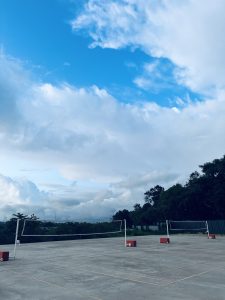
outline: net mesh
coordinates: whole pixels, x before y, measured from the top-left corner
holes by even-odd
[[[200,232],[204,231],[205,233],[207,230],[207,222],[205,221],[168,221],[169,232],[170,231],[177,231]]]
[[[123,224],[122,220],[114,220],[111,222],[86,223],[70,222],[55,222],[51,221],[29,220],[24,220],[22,229],[21,233],[21,237],[66,237],[87,236],[110,235],[122,232],[123,230],[122,226]]]

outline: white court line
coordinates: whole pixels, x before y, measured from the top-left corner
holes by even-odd
[[[214,270],[210,270],[206,271],[195,274],[179,279],[172,281],[171,282],[162,284],[163,283],[151,283],[144,281],[113,275],[91,271],[94,273],[114,278],[122,279],[139,283],[152,285],[157,286],[166,286],[192,278],[208,273]],[[109,249],[109,251],[104,251],[99,254],[89,255],[91,256],[81,255],[80,257],[94,258],[100,256],[113,256],[114,253],[120,253],[125,255],[129,251],[129,255],[129,256],[133,256],[139,253],[139,251],[134,251],[136,250],[140,250],[138,249],[132,249],[128,248],[127,251],[124,248],[120,249],[116,248],[118,249],[111,250],[113,249]],[[155,251],[153,250],[159,251],[158,255],[163,254],[169,250],[171,250],[171,247],[163,247],[161,248],[159,244],[157,247],[153,246],[148,248],[144,247],[140,247],[140,249],[141,250],[148,250],[148,252]],[[78,267],[85,268],[85,265],[81,264],[80,263]],[[178,267],[175,269],[182,269],[185,267],[181,266],[183,267]],[[149,278],[150,280],[150,277],[144,276],[143,277]],[[63,256],[60,257],[64,257],[64,254]],[[133,251],[131,251],[129,250],[133,250]],[[96,251],[98,250],[97,248]],[[56,256],[59,257],[61,256]]]
[[[123,280],[129,281],[137,283],[152,285],[157,286],[161,286],[165,287],[182,281],[192,278],[197,277],[210,272],[212,271],[223,270],[224,268],[225,267],[219,268],[212,269],[195,274],[182,278],[172,281],[168,283],[164,283],[156,282],[155,283],[129,278],[122,275],[126,273],[124,273],[120,272],[121,276],[117,275],[108,274],[103,272],[98,272],[89,270],[88,272],[91,273],[105,276]],[[80,265],[76,265],[76,269],[78,268],[83,272],[85,273],[85,265],[83,264],[78,264]],[[185,267],[181,266],[183,267],[179,267],[175,268],[175,270],[180,269],[184,269]],[[144,275],[140,275],[143,277],[148,278],[146,279],[150,279],[152,278]],[[156,279],[166,280],[165,279],[167,278],[160,278],[160,277]],[[151,272],[153,273],[157,273],[157,271],[155,272]]]
[[[161,282],[156,283],[152,283],[144,281],[133,279],[125,277],[121,277],[116,275],[107,274],[107,273],[91,271],[89,269],[89,272],[106,276],[114,278],[122,279],[134,282],[151,285],[158,286],[165,286],[165,287],[176,283],[179,282],[184,281],[188,279],[196,277],[209,273],[213,271],[223,270],[225,268],[223,267],[218,267],[220,268],[211,269],[202,272],[196,273],[192,275],[181,278],[168,283],[159,283]],[[176,270],[177,269],[184,269],[184,267],[178,267],[174,269]],[[151,278],[147,276],[142,276],[149,279],[151,279]],[[82,268],[82,266],[80,265],[78,266]]]
[[[121,276],[117,275],[113,275],[102,272],[92,271],[89,268],[88,273],[92,273],[106,276],[114,278],[122,279],[130,281],[142,283],[154,285],[159,286],[160,284],[159,282],[153,283],[151,283],[139,280],[133,279],[127,277],[122,276],[125,274],[125,276],[128,274],[120,271]],[[88,269],[84,261],[84,263],[76,264],[76,270],[80,269],[79,270],[84,273],[87,273],[86,269]],[[148,276],[140,274],[141,277],[144,277],[151,280],[152,278]],[[71,263],[69,262],[65,263],[65,260],[64,262],[64,267]],[[158,272],[159,271],[155,271],[155,270],[150,273],[154,274]],[[50,262],[53,264],[54,266],[54,262]],[[95,256],[91,257],[94,258],[95,258]],[[61,268],[58,269],[61,270]]]
[[[103,275],[105,276],[114,278],[126,281],[130,281],[132,282],[145,284],[157,286],[161,286],[160,285],[159,283],[152,283],[144,281],[133,279],[125,277],[122,277],[118,276],[105,273],[101,272],[91,271],[89,269],[89,273],[95,273],[93,274]],[[148,278],[150,277],[145,277]]]
[[[86,255],[80,255],[79,253],[79,258],[93,258],[107,256],[114,256],[114,253],[124,254],[125,257],[127,252],[126,252],[122,250],[115,250],[115,251],[110,249],[110,252],[101,252],[100,254]],[[53,258],[53,259],[60,258],[65,258],[65,254],[63,255],[51,255],[47,257],[46,256],[44,257],[50,259]],[[138,252],[130,252],[133,251],[129,249],[129,250],[126,251],[130,251],[129,254],[130,255],[134,256],[136,254],[137,256]],[[75,251],[74,254],[70,256],[72,257],[73,256],[77,256],[76,255]],[[158,250],[158,248],[153,248],[155,249],[150,249],[152,250]],[[71,250],[68,250],[69,253],[71,253]],[[150,250],[148,251],[151,252]]]
[[[185,280],[196,277],[200,276],[204,274],[209,273],[212,271],[216,271],[220,268],[216,269],[213,269],[206,271],[195,274],[179,279],[178,279],[167,284],[164,285],[166,286],[171,285]]]
[[[86,258],[90,259],[89,258],[93,259],[100,256],[100,257],[105,256],[109,256],[111,255],[105,252],[101,254],[95,255],[90,255]],[[76,264],[76,270],[77,268],[81,269],[82,272],[85,272],[86,265],[84,261],[83,263]],[[107,276],[109,276],[117,278],[124,278],[128,280],[132,280],[129,278],[111,275],[104,273],[97,273]],[[173,269],[173,271],[176,270],[181,270],[185,269],[185,266],[182,265]],[[52,263],[54,267],[55,265],[55,258],[61,257],[65,258],[65,255],[60,256],[54,257],[54,260],[51,260],[51,265]],[[139,270],[139,273],[141,277],[144,277],[150,279],[152,278],[141,273],[142,270]],[[190,278],[188,277],[198,276],[198,274],[202,274],[200,273],[196,274],[194,274],[184,278],[186,279]],[[150,272],[153,274],[159,273],[160,276],[160,272],[156,270],[154,270]],[[70,261],[65,262],[64,260],[64,266],[70,264]],[[164,285],[159,282],[155,283],[151,283],[152,284],[157,285]],[[183,279],[177,279],[179,280],[169,283],[168,284],[171,284],[176,282],[180,280],[185,280]],[[120,272],[121,274],[121,276],[123,276],[123,274],[127,275],[128,274],[124,272]],[[146,282],[137,280],[135,281],[140,282],[150,284]],[[192,265],[196,265],[197,264],[193,262]],[[204,271],[204,272],[201,273],[210,272],[208,271]],[[131,253],[129,254],[135,254],[135,252]],[[159,276],[159,279],[166,279],[164,278],[160,278]],[[84,255],[80,257],[86,257]],[[201,263],[200,266],[205,263]],[[96,273],[94,270],[93,273]],[[147,269],[148,271],[150,270],[148,269]],[[133,280],[134,281],[136,280],[135,279]],[[60,267],[59,270],[61,269]],[[90,270],[89,271],[90,273]]]
[[[55,283],[50,282],[46,280],[43,280],[39,278],[33,276],[29,276],[24,274],[20,272],[17,272],[13,270],[5,270],[9,272],[10,272],[10,271],[16,274],[22,275],[22,277],[26,277],[30,279],[34,280],[47,284],[47,285],[56,287],[64,289],[67,291],[68,291],[68,288],[60,285],[58,285]],[[104,300],[98,297],[88,295],[84,295],[79,292],[78,293],[76,292],[78,295],[84,298],[88,298],[98,300]]]

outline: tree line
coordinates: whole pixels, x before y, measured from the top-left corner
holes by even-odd
[[[128,228],[134,225],[153,225],[163,222],[167,219],[172,220],[220,220],[225,219],[225,155],[220,159],[216,159],[211,162],[208,162],[200,166],[200,172],[196,171],[190,174],[187,182],[183,185],[178,183],[166,189],[159,185],[152,187],[143,194],[144,201],[143,205],[136,203],[131,211],[126,209],[117,211],[112,217],[113,220],[121,220],[126,219]],[[21,213],[15,213],[9,221],[4,222],[0,222],[0,244],[7,244],[14,243],[16,226],[16,220],[21,219],[21,225],[25,219],[30,220],[35,222],[31,222],[28,228],[32,234],[54,234],[75,233],[79,234],[86,233],[113,231],[115,230],[115,224],[110,225],[106,222],[96,223],[80,222],[67,222],[63,223],[47,222],[42,221],[35,215],[28,216]],[[45,237],[24,237],[23,242],[35,242],[46,241]],[[62,239],[86,238],[85,236],[81,237],[59,237]],[[46,240],[58,240],[58,237],[51,237]],[[19,236],[20,238],[22,227],[20,225]],[[95,234],[90,237],[97,237]],[[105,237],[111,235],[102,235]]]
[[[177,183],[167,189],[159,185],[157,185],[151,188],[144,193],[144,206],[138,203],[134,205],[134,209],[130,211],[126,209],[116,212],[113,218],[116,219],[126,219],[128,226],[137,225],[153,225],[166,220],[208,220],[225,219],[225,155],[221,159],[217,159],[199,166],[201,172],[195,171],[189,175],[188,181],[184,184]]]
[[[48,221],[40,220],[36,215],[32,214],[31,216],[25,215],[22,213],[15,213],[9,221],[4,222],[0,222],[0,244],[11,244],[15,242],[15,237],[16,231],[17,221],[19,218],[18,240],[22,239],[22,243],[39,242],[49,241],[81,239],[91,238],[116,236],[120,235],[121,226],[121,222],[99,222],[95,223],[81,222],[70,222],[72,221],[62,222]]]

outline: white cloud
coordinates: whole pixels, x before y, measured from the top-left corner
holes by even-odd
[[[170,89],[171,90],[177,87],[177,83],[174,79],[174,71],[175,73],[174,67],[170,62],[165,60],[155,59],[154,62],[144,64],[142,74],[138,76],[134,79],[134,83],[140,88],[145,90],[149,90],[156,93],[166,89]]]
[[[0,62],[1,64],[0,77],[0,122],[1,136],[4,131],[9,131],[11,130],[15,131],[21,120],[20,112],[19,107],[19,102],[18,100],[24,96],[24,91],[26,91],[29,86],[29,79],[28,72],[22,67],[22,62],[4,54],[3,51],[0,51]]]
[[[197,1],[193,0],[182,1],[174,0],[149,1],[141,0],[136,1],[132,0],[106,0],[102,1],[90,0],[85,6],[83,12],[71,23],[74,30],[86,30],[93,39],[92,47],[97,46],[117,49],[123,47],[130,46],[140,48],[148,54],[155,57],[162,58],[167,58],[177,66],[176,79],[181,83],[196,91],[206,94],[211,93],[216,89],[223,89],[225,86],[225,62],[224,58],[225,46],[225,38],[224,34],[225,26],[225,21],[224,17],[225,9],[225,4],[223,0],[209,1],[211,0],[201,0]]]
[[[177,82],[206,95],[205,101],[192,103],[190,99],[176,98],[177,105],[181,107],[164,108],[154,103],[123,104],[113,97],[107,91],[96,86],[80,88],[64,83],[57,85],[34,80],[22,62],[1,52],[0,57],[0,151],[1,160],[0,172],[7,175],[23,167],[46,169],[42,184],[45,190],[39,188],[40,179],[37,185],[29,180],[20,180],[0,175],[1,217],[17,212],[36,213],[43,217],[61,216],[82,219],[97,219],[111,216],[118,209],[131,208],[134,203],[142,201],[144,191],[156,184],[167,186],[178,181],[184,182],[190,172],[194,171],[198,165],[223,155],[225,147],[224,135],[225,131],[225,63],[224,54],[225,46],[224,35],[225,23],[224,18],[225,6],[224,1],[194,0],[185,1],[175,0],[125,0],[117,1],[105,0],[99,1],[91,0],[86,3],[84,10],[72,23],[73,30],[86,30],[93,39],[92,47],[98,46],[117,49],[123,47],[140,48],[149,55],[155,57],[154,63],[144,65],[142,74],[133,80],[141,88],[162,88],[155,79],[162,82],[168,72],[162,69],[161,60],[166,58],[173,68],[171,73]],[[76,181],[76,185],[59,184],[59,178],[56,185],[49,184],[48,176],[56,177],[57,172],[66,180]],[[164,87],[169,82],[163,81]],[[66,61],[63,66],[69,66]]]
[[[84,89],[64,84],[57,86],[47,83],[36,82],[29,77],[20,63],[5,56],[2,58],[6,69],[15,76],[3,77],[4,70],[0,69],[0,77],[4,84],[0,90],[0,99],[6,99],[10,94],[11,105],[17,116],[17,127],[10,113],[0,117],[0,123],[8,126],[2,126],[0,132],[0,153],[9,160],[13,159],[21,169],[21,161],[26,160],[31,169],[38,164],[46,169],[53,169],[66,178],[77,181],[76,185],[53,192],[48,188],[43,192],[34,184],[26,181],[20,182],[2,176],[0,180],[1,200],[1,212],[2,216],[20,209],[24,212],[28,209],[30,213],[39,213],[46,216],[54,214],[54,210],[58,214],[80,218],[101,218],[112,215],[115,210],[127,207],[131,208],[134,203],[142,201],[143,193],[149,188],[156,184],[161,184],[165,186],[178,180],[185,180],[190,172],[194,171],[198,165],[212,159],[220,157],[224,154],[225,142],[223,138],[225,130],[225,93],[221,91],[216,98],[207,100],[203,102],[191,103],[178,111],[173,109],[161,107],[154,103],[123,104],[118,101],[105,91],[95,86]],[[92,182],[92,186],[80,188],[80,180]],[[14,78],[23,78],[23,84],[21,90]],[[6,105],[4,101],[0,101],[0,105]],[[4,174],[4,170],[0,167],[0,172]],[[10,85],[10,89],[3,88]],[[45,175],[45,182],[48,183]],[[9,170],[5,168],[8,174]]]
[[[22,179],[14,179],[1,175],[0,176],[0,195],[1,199],[0,208],[0,218],[8,217],[12,216],[13,213],[22,212],[26,214],[32,213],[37,211],[39,212],[43,210],[47,201],[49,196],[48,193],[39,190],[37,186],[32,182],[28,180]]]
[[[28,215],[34,214],[42,219],[84,221],[96,221],[104,219],[109,219],[118,209],[131,208],[135,202],[135,196],[140,195],[140,191],[132,191],[128,188],[117,189],[117,192],[114,188],[104,189],[93,191],[88,191],[87,185],[85,190],[80,187],[68,186],[61,185],[52,187],[54,191],[50,192],[41,191],[33,182],[23,179],[14,179],[0,175],[0,194],[1,198],[0,209],[0,219],[11,218],[13,214],[19,212]]]

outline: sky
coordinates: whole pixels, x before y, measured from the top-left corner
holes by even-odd
[[[7,0],[1,0],[0,6],[0,219],[7,219],[14,213],[35,214],[43,219],[50,218],[81,221],[110,219],[118,209],[132,209],[135,203],[143,204],[145,191],[158,184],[166,188],[177,183],[185,184],[190,174],[206,162],[223,156],[225,151],[225,34],[225,3],[221,0],[148,0]]]

